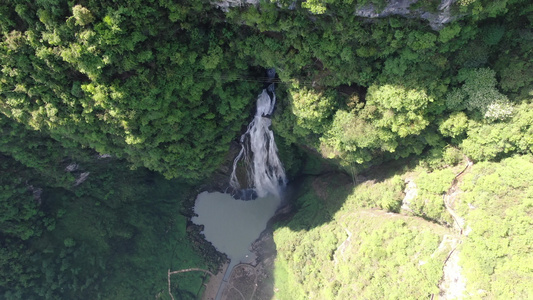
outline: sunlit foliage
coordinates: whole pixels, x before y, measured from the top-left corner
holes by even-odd
[[[527,298],[533,295],[533,288],[530,283],[533,279],[533,248],[531,242],[533,238],[533,218],[533,186],[531,180],[533,176],[533,159],[531,155],[508,158],[499,163],[492,163],[486,162],[475,165],[460,187],[466,192],[460,195],[461,207],[461,214],[465,217],[468,236],[462,248],[462,261],[467,279],[468,288],[471,295],[476,295],[486,298]]]
[[[289,151],[298,148],[324,156],[351,174],[352,183],[357,183],[357,172],[382,162],[422,155],[429,174],[419,176],[420,193],[412,208],[415,215],[444,225],[451,222],[439,200],[453,174],[443,168],[461,162],[463,154],[477,163],[488,160],[496,161],[533,151],[533,87],[532,1],[452,0],[450,22],[437,31],[421,18],[392,15],[371,20],[356,16],[354,10],[370,6],[381,12],[391,1],[375,0],[262,1],[257,5],[243,5],[223,11],[210,1],[87,1],[77,2],[8,0],[0,6],[0,196],[2,241],[0,295],[8,299],[108,298],[125,299],[156,297],[165,287],[165,271],[170,267],[208,264],[194,250],[185,228],[186,217],[176,214],[190,187],[179,181],[165,181],[145,168],[169,178],[198,182],[220,167],[230,146],[245,126],[258,91],[266,82],[263,69],[276,68],[278,106],[272,117],[274,130],[284,142],[281,152],[292,175],[312,169]],[[291,283],[287,297],[350,298],[351,291],[364,298],[423,298],[436,293],[442,260],[439,253],[432,256],[444,231],[424,229],[422,219],[398,217],[369,212],[379,223],[359,210],[373,208],[400,212],[403,178],[393,176],[383,182],[360,184],[342,206],[344,198],[334,197],[335,209],[310,193],[299,199],[300,210],[288,225],[305,229],[279,229],[276,239],[283,242],[278,271]],[[464,247],[471,254],[464,254],[473,289],[483,289],[486,297],[527,298],[532,292],[512,279],[528,282],[530,259],[518,255],[529,250],[524,244],[528,202],[517,193],[516,211],[501,191],[492,191],[484,182],[478,191],[469,177],[464,186],[468,198],[491,192],[502,211],[494,213],[485,198],[469,201],[487,209],[463,210],[474,233]],[[193,274],[171,287],[184,298],[195,298],[203,279]],[[348,265],[341,267],[339,249],[350,230],[353,242]],[[501,170],[505,188],[529,194],[527,185],[513,186],[518,179]],[[479,216],[504,224],[505,230],[494,233],[478,220]],[[410,8],[436,13],[435,1],[419,1]],[[524,160],[520,166],[513,159],[503,163],[529,176]],[[336,210],[357,211],[358,220],[349,222]],[[114,163],[108,167],[97,156],[110,153]],[[78,186],[79,175],[86,171],[91,173],[87,182]],[[72,162],[84,166],[78,171],[65,171]],[[212,268],[219,257],[210,252]],[[141,283],[130,274],[143,274]],[[43,187],[42,199],[33,192]],[[331,268],[319,273],[321,263]],[[500,252],[509,248],[513,256]],[[509,242],[509,235],[521,242]]]

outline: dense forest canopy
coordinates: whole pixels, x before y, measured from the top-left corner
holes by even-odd
[[[100,153],[107,153],[126,158],[134,164],[164,173],[168,177],[197,178],[215,167],[247,116],[244,112],[253,97],[251,91],[257,84],[239,81],[234,84],[236,77],[248,73],[248,65],[232,58],[237,55],[229,46],[234,30],[223,22],[223,15],[211,9],[213,18],[196,18],[210,7],[199,2],[180,5],[169,3],[148,4],[129,1],[122,3],[94,2],[73,6],[61,1],[29,3],[24,1],[5,5],[2,12],[2,111],[6,116],[35,130],[39,130],[73,147],[82,146],[90,147]]]
[[[231,142],[237,138],[249,118],[255,97],[265,82],[265,68],[276,68],[279,104],[273,118],[273,130],[279,135],[280,149],[290,174],[297,174],[304,165],[294,150],[303,148],[333,161],[354,176],[369,166],[421,154],[429,171],[461,162],[463,155],[476,162],[499,160],[533,151],[533,4],[526,0],[411,1],[408,12],[387,13],[397,1],[369,0],[258,1],[248,5],[233,1],[74,1],[48,0],[30,1],[6,0],[0,8],[0,187],[1,227],[0,295],[8,299],[58,299],[81,295],[89,299],[134,299],[136,295],[152,297],[166,288],[166,270],[172,260],[181,267],[216,265],[203,259],[198,251],[211,251],[190,242],[183,215],[173,216],[198,181],[207,178],[223,161]],[[427,207],[432,202],[413,204],[425,217],[443,223],[449,221],[442,207]],[[197,295],[203,276],[192,275],[176,288],[184,298]],[[383,197],[372,206],[398,212],[399,203]],[[139,286],[126,272],[151,272],[151,278]],[[176,223],[172,238],[154,229]],[[427,187],[427,199],[437,199],[442,191]],[[437,172],[424,182],[451,177]],[[440,233],[427,234],[432,236],[419,243],[434,243]],[[449,16],[441,21],[436,17],[445,10]],[[369,9],[376,18],[360,16]],[[466,189],[472,194],[476,189],[465,182]],[[412,221],[402,234],[410,235]]]
[[[278,118],[278,126],[287,129],[279,133],[290,141],[303,137],[326,156],[340,158],[344,163],[371,164],[377,157],[398,158],[450,142],[472,152],[470,144],[480,127],[504,122],[515,125],[516,106],[530,97],[532,33],[531,5],[526,1],[458,1],[451,8],[456,20],[436,32],[423,20],[398,16],[372,20],[358,17],[353,13],[358,6],[373,2],[379,8],[384,1],[363,1],[358,4],[348,1],[311,1],[290,7],[283,1],[231,8],[227,13],[204,1],[142,3],[131,1],[113,3],[91,1],[74,5],[55,1],[21,2],[11,1],[2,8],[2,113],[12,120],[49,135],[69,147],[84,147],[126,158],[136,166],[144,166],[170,177],[199,178],[213,170],[247,118],[254,94],[259,86],[260,68],[275,67],[286,86],[285,112]],[[508,141],[513,150],[528,151],[532,145]],[[476,158],[494,158],[498,153],[476,154]],[[416,9],[436,10],[432,2]]]

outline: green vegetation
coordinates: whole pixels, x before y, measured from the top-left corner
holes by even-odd
[[[143,166],[172,178],[202,179],[220,164],[230,142],[241,130],[260,84],[250,78],[261,77],[260,68],[275,67],[284,83],[283,103],[275,122],[286,141],[304,141],[322,152],[324,156],[338,159],[342,165],[362,164],[366,166],[421,153],[426,148],[450,143],[458,147],[465,138],[477,139],[477,130],[438,128],[434,125],[458,116],[490,126],[512,121],[519,110],[515,106],[530,99],[533,34],[528,29],[533,21],[527,13],[533,8],[528,1],[463,1],[452,6],[452,12],[461,17],[436,32],[425,21],[394,16],[366,22],[353,14],[354,9],[371,3],[380,10],[385,1],[305,1],[288,10],[292,1],[235,7],[225,13],[203,0],[179,4],[163,1],[148,4],[134,1],[115,5],[93,2],[69,6],[54,2],[29,3],[9,1],[2,11],[0,59],[2,63],[0,111],[6,116],[72,146],[89,148],[126,159],[136,166]],[[418,9],[435,10],[431,5],[416,4]],[[516,147],[513,151],[528,152],[529,147]]]
[[[525,284],[531,280],[531,191],[529,183],[533,145],[533,4],[526,0],[459,0],[449,6],[450,22],[439,25],[414,15],[367,19],[356,15],[355,10],[371,5],[381,13],[390,0],[280,0],[220,9],[211,1],[36,1],[6,0],[0,8],[0,272],[0,299],[141,299],[167,296],[167,270],[191,267],[216,269],[222,258],[198,239],[199,229],[186,225],[195,188],[223,163],[231,142],[237,138],[248,120],[257,93],[265,83],[264,68],[276,68],[278,104],[272,122],[281,155],[291,177],[321,175],[320,155],[352,177],[320,176],[304,184],[292,219],[278,225],[275,237],[279,252],[276,274],[281,298],[353,298],[354,293],[364,298],[422,298],[437,294],[447,248],[438,246],[454,222],[442,201],[465,156],[476,164],[455,187],[462,191],[454,208],[472,230],[459,249],[471,297],[502,298],[528,298],[533,292]],[[172,290],[177,298],[194,298],[201,292],[204,275],[186,273],[173,282]],[[418,193],[409,204],[409,213],[401,209],[405,180],[411,176]],[[362,181],[360,174],[383,173],[380,165],[396,161],[408,169]],[[439,1],[419,1],[410,7],[411,11],[439,13]]]
[[[134,171],[128,170],[126,162],[113,158],[100,158],[92,151],[66,149],[50,138],[2,119],[5,132],[10,129],[17,134],[10,137],[5,133],[0,148],[2,152],[13,155],[0,154],[0,206],[3,214],[0,219],[1,255],[0,295],[5,299],[60,299],[75,298],[98,299],[131,299],[150,298],[162,293],[162,300],[168,297],[167,271],[194,266],[215,269],[221,258],[210,248],[191,243],[191,237],[186,231],[187,217],[181,210],[181,201],[193,195],[190,186],[178,181],[169,181],[145,169]],[[175,278],[171,290],[182,298],[195,298],[202,286],[203,274],[188,273]],[[78,185],[77,181],[83,173],[90,173],[84,182]],[[64,170],[68,167],[72,168],[69,173]]]
[[[392,203],[401,203],[403,181],[397,175],[378,183],[376,179],[359,184],[352,190],[346,187],[347,179],[319,177],[309,182],[304,194],[299,196],[297,201],[298,209],[290,221],[277,225],[274,236],[278,252],[275,273],[275,285],[278,290],[276,299],[345,299],[355,296],[371,299],[383,298],[392,299],[420,299],[439,292],[437,285],[442,277],[442,265],[450,250],[448,246],[439,247],[444,235],[450,233],[449,229],[425,222],[423,219],[390,213],[372,208],[386,208]],[[393,205],[391,209],[400,209]],[[336,187],[334,182],[341,183]]]
[[[432,171],[423,165],[435,158],[427,157],[412,168],[401,169],[395,173],[376,170],[368,171],[378,177],[368,178],[353,187],[348,178],[325,175],[309,179],[295,202],[296,212],[289,221],[278,223],[274,232],[278,253],[275,270],[276,299],[344,299],[357,295],[363,298],[418,299],[443,293],[443,267],[452,250],[460,256],[458,273],[453,274],[454,278],[461,277],[467,284],[465,290],[459,290],[461,297],[470,299],[489,298],[524,299],[533,294],[531,287],[533,250],[531,246],[533,219],[533,184],[533,156],[527,155],[507,158],[499,163],[484,162],[467,169],[458,182],[459,193],[452,194],[452,209],[465,220],[462,236],[452,229],[453,219],[444,207],[443,196],[452,187],[453,179],[465,166],[459,165]],[[403,181],[407,178],[416,183],[417,193],[406,209],[399,210],[403,196]]]
[[[276,242],[279,246],[280,253],[276,267],[276,286],[280,291],[276,296],[280,299],[344,299],[357,295],[364,298],[414,299],[422,298],[438,292],[437,284],[442,276],[442,263],[446,256],[446,249],[438,249],[443,232],[433,232],[419,220],[407,218],[388,216],[378,211],[363,211],[343,216],[351,221],[340,222],[336,221],[304,233],[294,232],[287,228],[276,231]],[[288,247],[293,247],[293,251],[287,251]]]
[[[247,66],[230,58],[236,55],[228,45],[234,32],[218,13],[211,8],[214,17],[207,20],[195,19],[196,15],[208,9],[203,1],[195,1],[179,6],[166,2],[151,6],[141,1],[130,1],[116,5],[105,2],[74,6],[58,1],[45,1],[34,4],[9,0],[2,10],[2,40],[0,48],[2,99],[1,112],[12,119],[48,134],[67,143],[89,147],[100,153],[107,153],[126,158],[136,166],[144,166],[162,173],[168,177],[199,178],[214,169],[227,149],[228,144],[239,130],[246,117],[243,113],[250,104],[258,84],[239,81],[235,85],[236,78],[248,73]]]
[[[410,207],[416,215],[442,223],[452,224],[451,217],[446,210],[443,201],[443,196],[449,189],[455,175],[451,169],[447,168],[447,169],[435,171],[431,173],[421,173],[417,178],[416,183],[418,190],[417,196],[411,204]]]
[[[466,175],[460,187],[464,192],[460,197],[460,213],[465,218],[468,237],[462,246],[461,257],[467,279],[469,293],[480,297],[516,299],[527,298],[533,295],[533,287],[529,283],[533,278],[533,247],[531,242],[533,238],[533,187],[531,179],[533,175],[533,157],[530,155],[508,158],[498,163],[486,162],[474,165],[471,172]]]

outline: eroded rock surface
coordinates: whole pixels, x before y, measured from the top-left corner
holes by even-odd
[[[412,211],[410,207],[411,204],[413,200],[415,200],[418,194],[418,190],[416,185],[413,179],[408,177],[405,181],[406,185],[404,190],[405,196],[403,200],[402,199],[402,204],[401,209],[409,211]]]
[[[453,21],[454,17],[451,12],[451,7],[457,0],[442,0],[438,7],[436,12],[425,11],[422,9],[413,9],[410,7],[420,1],[416,0],[396,0],[394,1],[390,1],[382,10],[378,10],[374,5],[370,4],[360,8],[356,9],[355,14],[358,16],[368,18],[381,18],[393,15],[397,15],[410,18],[419,18],[427,20],[432,28],[435,30],[439,30],[447,23]]]
[[[451,7],[457,0],[442,0],[435,11],[428,11],[421,8],[412,8],[413,4],[418,4],[419,0],[393,0],[388,2],[386,6],[381,9],[372,4],[370,4],[360,7],[354,6],[354,14],[360,17],[367,18],[382,18],[395,15],[411,18],[420,18],[428,21],[433,30],[439,30],[446,24],[454,20],[458,16],[452,15]],[[213,2],[213,5],[227,12],[230,8],[248,5],[259,5],[260,1],[258,0],[224,0]],[[292,4],[288,9],[293,9],[296,5]]]

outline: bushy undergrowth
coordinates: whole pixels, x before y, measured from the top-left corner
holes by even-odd
[[[334,187],[325,193],[315,193],[312,187],[297,200],[298,211],[288,223],[282,224],[275,230],[274,237],[278,252],[275,269],[275,283],[277,290],[276,299],[347,299],[358,297],[365,299],[417,299],[439,292],[437,285],[442,275],[442,264],[449,249],[445,247],[439,248],[442,236],[448,232],[445,228],[428,223],[422,219],[394,214],[381,210],[369,209],[370,207],[387,208],[389,203],[398,203],[403,185],[401,178],[397,176],[381,182],[359,184],[352,191]]]
[[[410,209],[417,215],[437,222],[451,224],[451,217],[447,212],[443,200],[443,195],[447,192],[451,185],[455,175],[452,169],[447,168],[442,170],[437,170],[430,173],[423,172],[418,175],[415,181],[417,186],[417,195],[415,199],[413,199],[410,205]]]
[[[468,292],[476,298],[501,299],[529,299],[533,294],[533,225],[533,159],[531,155],[510,157],[499,163],[485,162],[474,165],[471,172],[465,176],[464,180],[460,187],[464,192],[460,197],[459,213],[465,218],[468,235],[461,249],[461,263],[464,268],[467,279]]]
[[[92,166],[88,161],[80,167],[92,171],[87,180],[78,186],[57,187],[58,183],[46,177],[41,176],[39,170],[24,167],[9,157],[0,155],[0,170],[4,176],[0,177],[0,206],[3,210],[0,220],[2,238],[0,242],[0,298],[8,300],[23,299],[149,299],[159,294],[161,299],[169,299],[167,281],[167,270],[195,267],[209,268],[199,248],[191,241],[186,229],[187,217],[180,213],[183,198],[190,194],[190,187],[176,181],[167,181],[159,175],[143,170],[131,171],[124,167],[123,162],[112,158],[103,161],[93,157]],[[198,272],[173,275],[171,291],[182,299],[194,299],[202,287],[203,274]],[[43,193],[36,199],[28,189],[30,185],[35,189],[40,189]]]
[[[450,244],[442,242],[444,235],[451,235],[452,239],[463,240],[459,249],[461,272],[453,276],[465,276],[467,285],[462,297],[476,299],[526,299],[532,295],[533,265],[532,229],[533,225],[533,156],[526,155],[508,158],[499,162],[485,162],[476,164],[459,178],[453,208],[458,215],[465,219],[464,237],[453,231],[451,217],[444,207],[442,195],[448,191],[456,174],[463,169],[462,165],[430,171],[421,166],[383,180],[367,180],[348,190],[339,178],[317,178],[304,187],[305,193],[296,200],[297,211],[290,221],[280,224],[274,233],[278,254],[275,270],[276,299],[418,299],[440,294],[439,285],[443,278],[443,264],[450,250]],[[402,210],[403,215],[387,212],[387,203],[401,203],[403,180],[407,176],[416,182],[418,195],[410,204],[414,213],[425,218],[405,216],[412,213]]]

